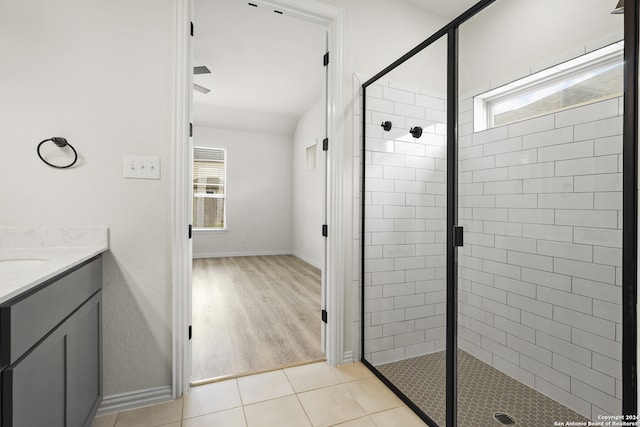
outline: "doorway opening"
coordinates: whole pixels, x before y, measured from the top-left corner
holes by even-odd
[[[346,321],[344,316],[345,296],[345,247],[344,242],[347,225],[343,211],[344,177],[344,122],[342,118],[344,107],[343,91],[344,13],[342,9],[314,0],[253,0],[255,4],[272,6],[289,14],[320,25],[327,30],[327,39],[331,58],[328,65],[327,86],[326,135],[334,149],[326,151],[327,166],[326,221],[331,230],[326,239],[324,275],[326,322],[323,326],[326,358],[328,364],[337,365],[354,359],[344,342]],[[194,5],[192,1],[176,3],[175,39],[176,75],[174,118],[173,173],[174,204],[173,208],[174,228],[172,233],[173,251],[173,317],[172,397],[177,398],[189,392],[191,373],[191,306],[192,244],[191,233],[192,209],[192,181],[190,164],[193,154],[193,142],[190,137],[193,89],[192,26]]]
[[[316,361],[324,358],[324,343],[320,311],[324,308],[323,273],[325,269],[325,241],[319,230],[326,218],[326,160],[321,146],[327,132],[326,68],[321,61],[327,46],[327,29],[259,3],[240,4],[230,0],[210,2],[196,0],[194,4],[195,32],[193,41],[194,79],[192,144],[198,149],[225,150],[223,175],[206,158],[193,160],[194,170],[213,171],[211,179],[194,174],[192,294],[192,331],[191,384]],[[206,220],[207,202],[211,207],[211,221]]]
[[[320,348],[321,338],[318,316],[321,278],[320,270],[293,255],[269,255],[194,259],[193,274],[193,328],[201,333],[193,336],[192,386],[213,380],[325,360],[324,351]]]

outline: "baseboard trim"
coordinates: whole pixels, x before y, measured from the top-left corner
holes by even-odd
[[[96,415],[102,415],[104,414],[142,407],[165,402],[173,400],[172,390],[171,386],[160,387],[112,395],[104,397],[102,403],[99,408]]]
[[[194,259],[207,258],[236,257],[247,256],[259,256],[282,255],[291,255],[293,251],[289,250],[277,250],[275,251],[258,251],[236,252],[212,253],[194,253],[193,256]]]
[[[305,262],[319,269],[322,269],[322,262],[318,262],[300,254],[301,253],[299,253],[295,251],[291,253],[293,255]]]
[[[291,255],[295,256],[305,262],[319,269],[322,269],[322,263],[319,263],[294,251],[288,250],[281,250],[279,251],[260,251],[238,252],[212,253],[205,253],[193,254],[193,259],[214,258],[231,257],[254,256],[261,256],[284,255]]]

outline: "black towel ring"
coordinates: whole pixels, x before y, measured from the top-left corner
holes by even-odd
[[[77,161],[78,155],[75,149],[72,145],[68,143],[66,139],[61,137],[52,137],[44,140],[39,143],[37,149],[37,153],[39,157],[43,162],[52,167],[57,168],[63,169],[64,168],[68,168],[74,165]],[[61,166],[55,165],[50,163],[41,156],[40,150],[42,145],[47,141],[51,141],[57,146],[61,148],[66,146],[70,147],[74,154],[74,160],[70,164]]]

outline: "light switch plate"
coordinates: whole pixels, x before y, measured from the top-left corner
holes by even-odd
[[[123,160],[123,177],[133,179],[153,179],[160,180],[160,156],[155,156],[124,155]]]

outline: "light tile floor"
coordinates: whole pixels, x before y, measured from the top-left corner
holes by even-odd
[[[314,427],[425,427],[424,423],[399,399],[363,365],[359,363],[337,367],[332,367],[323,362],[274,371],[193,387],[189,395],[178,400],[143,408],[104,415],[96,418],[93,427]]]

